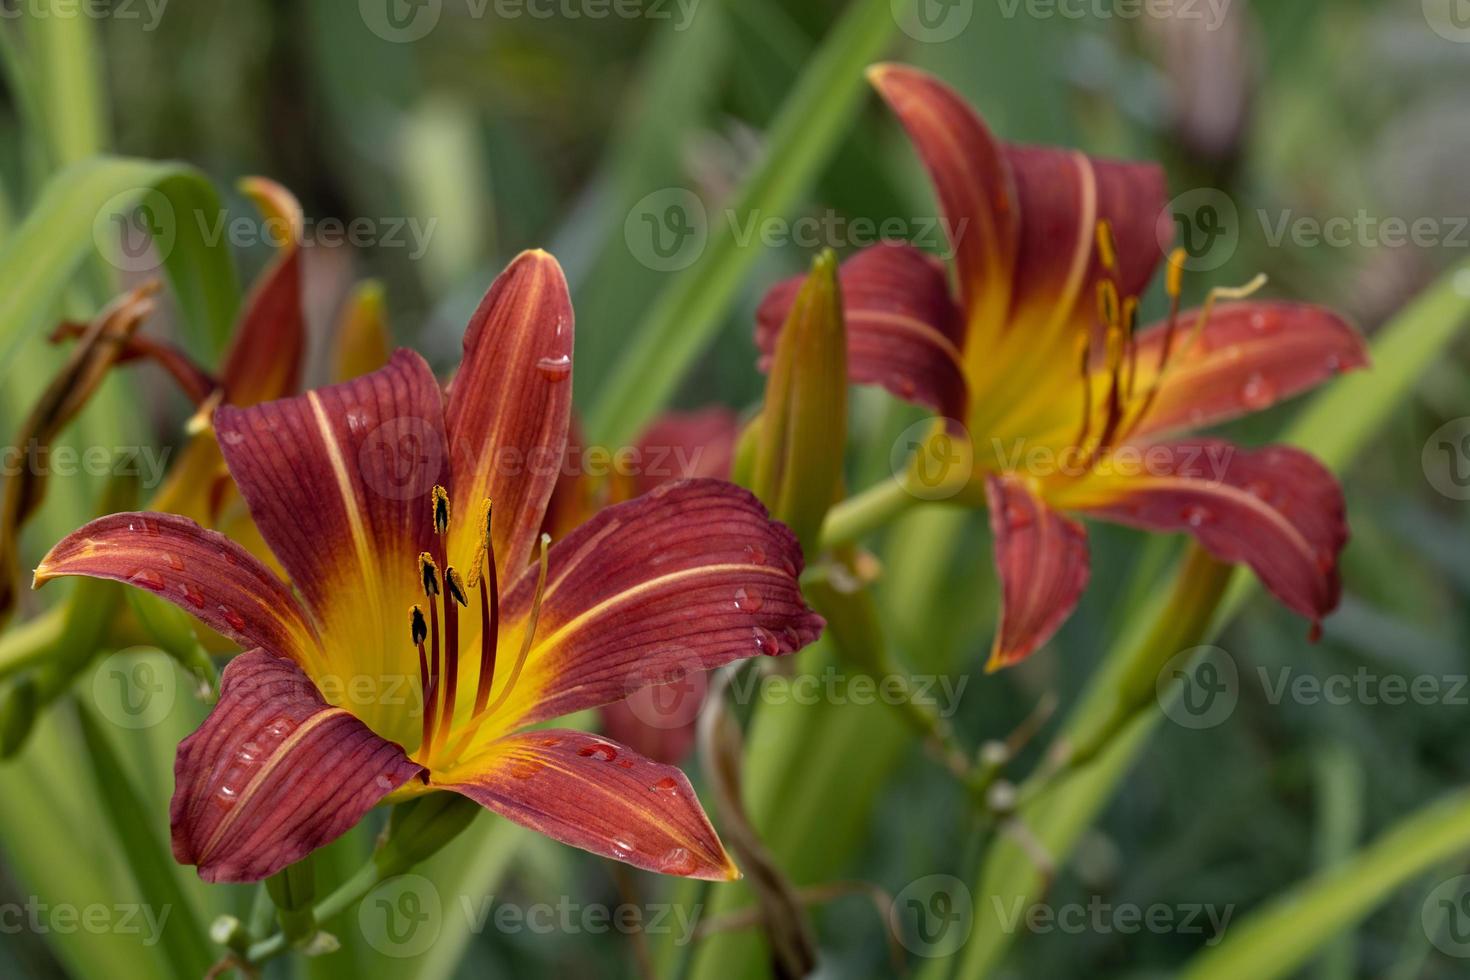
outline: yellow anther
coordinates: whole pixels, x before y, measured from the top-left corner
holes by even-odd
[[[1119,299],[1117,287],[1111,280],[1101,280],[1097,286],[1098,314],[1103,324],[1110,328],[1119,325]]]
[[[422,552],[418,558],[420,575],[424,591],[427,596],[432,597],[439,595],[440,591],[437,566],[429,552]]]
[[[1099,260],[1103,268],[1111,272],[1116,268],[1116,248],[1110,223],[1105,218],[1096,222],[1095,237]]]
[[[447,595],[462,607],[467,607],[468,603],[463,581],[458,571],[451,566],[447,566],[445,572],[445,584]]]
[[[1170,253],[1167,260],[1168,269],[1166,279],[1166,292],[1172,298],[1178,298],[1182,292],[1182,280],[1187,253],[1183,248],[1175,248]]]
[[[450,506],[447,492],[443,486],[435,485],[432,492],[433,522],[435,533],[441,535],[447,533],[450,517]]]

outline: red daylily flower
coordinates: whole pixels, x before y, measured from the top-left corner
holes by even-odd
[[[738,876],[683,773],[588,733],[530,726],[628,696],[628,676],[666,681],[693,660],[706,670],[745,656],[789,653],[816,639],[823,621],[805,606],[796,583],[803,560],[794,537],[743,490],[716,480],[678,481],[598,514],[550,548],[540,527],[566,443],[571,398],[572,308],[560,267],[548,254],[533,251],[518,257],[489,290],[466,330],[463,362],[446,395],[421,357],[400,349],[384,368],[349,382],[246,408],[223,406],[213,416],[221,452],[261,534],[289,576],[291,588],[238,544],[181,516],[156,513],[115,514],[90,523],[57,544],[36,570],[36,583],[69,574],[119,580],[157,592],[247,649],[226,668],[220,701],[200,729],[179,746],[171,818],[174,855],[210,881],[250,881],[268,876],[342,834],[383,798],[452,790],[567,844],[663,873],[718,879]],[[759,611],[734,601],[742,589],[765,597]]]
[[[1165,440],[1169,434],[1227,420],[1295,394],[1368,360],[1360,336],[1332,311],[1313,305],[1275,301],[1207,302],[1201,310],[1178,311],[1179,267],[1172,264],[1168,291],[1174,304],[1167,322],[1135,331],[1137,299],[1162,257],[1155,231],[1167,198],[1162,170],[1155,165],[1095,159],[1067,149],[1001,143],[958,95],[930,75],[898,64],[871,68],[870,79],[906,128],[935,186],[952,244],[954,292],[942,262],[906,244],[886,242],[859,252],[841,268],[852,380],[877,385],[963,424],[975,437],[973,471],[962,476],[969,501],[989,505],[1002,586],[1002,613],[988,668],[1017,663],[1050,638],[1076,605],[1089,575],[1086,533],[1070,511],[1149,530],[1188,532],[1218,559],[1248,564],[1277,598],[1316,625],[1339,601],[1338,558],[1347,536],[1343,498],[1334,477],[1307,453],[1279,445],[1251,452],[1217,439]],[[759,310],[757,342],[768,360],[800,279],[775,286]]]

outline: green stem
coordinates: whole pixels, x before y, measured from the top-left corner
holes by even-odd
[[[888,480],[867,489],[833,507],[827,516],[822,528],[820,549],[825,550],[843,544],[850,543],[890,522],[916,504],[922,499],[912,494],[898,480]]]
[[[376,861],[370,861],[351,878],[315,905],[312,910],[314,921],[326,922],[355,905],[384,880],[402,873],[406,870],[396,867],[383,867]],[[284,953],[291,949],[291,942],[285,933],[279,932],[250,946],[247,959],[250,964],[257,965]]]

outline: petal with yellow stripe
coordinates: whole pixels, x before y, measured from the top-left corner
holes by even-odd
[[[715,833],[687,778],[679,769],[650,760],[611,740],[573,730],[545,729],[501,738],[459,768],[434,777],[434,786],[459,792],[500,815],[567,844],[653,872],[711,880],[733,880],[740,875]]]
[[[565,278],[557,261],[544,251],[527,251],[518,256],[494,282],[473,315],[464,335],[464,359],[450,386],[446,419],[453,459],[455,497],[471,508],[488,498],[493,501],[492,539],[502,582],[511,582],[527,565],[563,461],[570,417],[573,331],[573,313]],[[475,521],[460,521],[451,527],[450,563],[469,569],[482,543]]]
[[[159,513],[118,513],[99,518],[73,532],[52,548],[34,572],[36,587],[55,577],[78,575],[117,581],[154,592],[247,649],[262,647],[291,658],[308,669],[320,661],[318,635],[292,593],[268,568],[238,544],[181,516]]]
[[[265,878],[344,834],[386,795],[421,773],[421,768],[408,760],[400,747],[378,736],[345,709],[328,706],[302,671],[290,662],[258,649],[235,658],[225,671],[220,700],[199,730],[180,744],[175,765],[175,790],[170,807],[173,853],[178,862],[196,865],[202,879],[212,882],[247,882]]]

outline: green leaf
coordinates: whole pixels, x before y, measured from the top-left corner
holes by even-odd
[[[1379,332],[1372,345],[1372,366],[1368,371],[1340,380],[1318,395],[1283,435],[1283,441],[1310,449],[1338,473],[1346,469],[1393,415],[1413,386],[1470,319],[1470,291],[1463,287],[1470,263],[1444,275]],[[1057,863],[1062,864],[1124,778],[1162,715],[1151,702],[1125,722],[1089,763],[1023,808],[1020,817]],[[1166,622],[1173,612],[1166,607],[1125,628],[1059,737],[1077,745],[1122,698],[1121,688],[1129,679],[1128,664],[1159,657],[1149,644],[1164,636],[1173,643],[1169,654],[1209,640],[1230,621],[1257,586],[1254,578],[1238,571],[1209,626],[1193,616],[1191,635],[1149,627]],[[999,838],[983,859],[973,892],[1006,904],[1035,900],[1044,884],[1028,858],[1011,842]],[[965,978],[987,977],[995,970],[1016,934],[993,929],[977,931],[963,951],[956,975]],[[933,966],[934,975],[942,975],[943,963]]]
[[[189,346],[202,356],[222,349],[233,323],[237,289],[234,268],[222,235],[210,242],[207,233],[223,210],[216,193],[202,175],[186,164],[113,157],[96,157],[68,166],[47,184],[36,204],[0,250],[0,267],[6,268],[9,288],[0,293],[0,371],[9,371],[15,351],[49,316],[85,257],[95,254],[94,228],[114,215],[124,216],[146,196],[165,213],[154,217],[172,229],[172,244],[165,247],[164,267],[174,285],[182,308]]]
[[[157,938],[176,977],[189,978],[200,976],[209,969],[214,956],[194,906],[180,886],[172,859],[155,835],[155,823],[132,785],[124,767],[89,709],[78,701],[77,714],[103,813],[112,831],[114,842],[125,858],[145,903],[158,910],[171,910]]]
[[[1198,955],[1181,975],[1186,980],[1232,980],[1241,976],[1261,980],[1288,975],[1309,958],[1317,947],[1365,916],[1403,883],[1451,858],[1470,853],[1470,792],[1462,789],[1407,817],[1347,862],[1324,871],[1288,891],[1232,928],[1222,943]]]
[[[710,216],[704,247],[692,264],[676,274],[655,301],[595,402],[587,420],[595,444],[620,445],[631,439],[669,399],[686,370],[718,330],[747,273],[763,251],[758,240],[741,244],[735,232],[740,223],[786,214],[797,202],[847,131],[865,87],[863,69],[879,56],[897,27],[892,0],[857,0],[811,59],[770,129],[764,157],[721,217]]]

